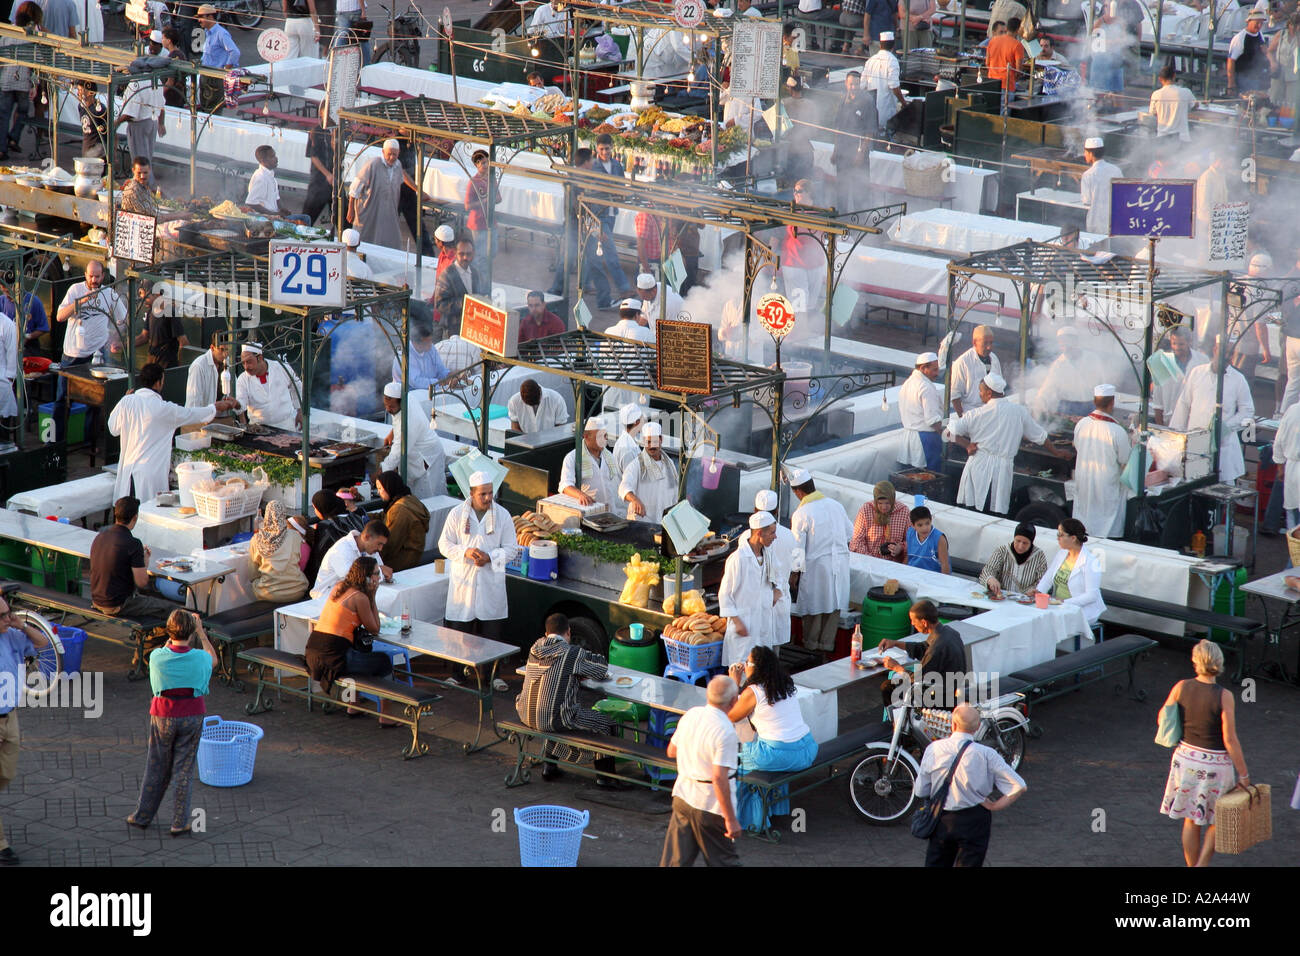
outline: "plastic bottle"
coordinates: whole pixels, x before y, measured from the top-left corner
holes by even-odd
[[[855,625],[851,640],[850,662],[855,665],[861,658],[862,648],[862,637],[860,625]]]
[[[1203,531],[1199,529],[1193,535],[1191,541],[1191,549],[1193,553],[1199,557],[1204,557],[1207,545],[1207,538]]]
[[[529,547],[526,545],[521,547],[520,566],[520,575],[524,577],[529,577],[530,560]]]
[[[368,471],[366,471],[363,482],[357,487],[361,502],[369,501],[372,495],[371,485]]]
[[[411,617],[409,601],[403,598],[401,617],[401,632],[408,635],[411,631]]]

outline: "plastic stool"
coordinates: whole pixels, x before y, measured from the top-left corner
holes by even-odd
[[[639,721],[636,704],[629,701],[612,698],[604,698],[592,706],[593,710],[607,715],[614,721],[618,729],[618,737],[624,738],[624,727],[629,724],[633,726],[634,741],[639,742],[640,736]]]
[[[699,680],[710,677],[714,669],[707,668],[695,670],[671,663],[666,666],[662,675],[665,679],[672,679],[695,685]]]
[[[408,672],[406,679],[408,686],[413,686],[413,678],[409,672],[410,668],[409,654],[406,649],[378,640],[374,640],[372,647],[373,652],[387,654],[395,669],[399,658],[406,667]],[[374,702],[378,709],[381,705],[381,701],[377,696],[362,692],[357,696]],[[394,680],[400,679],[394,675]]]
[[[677,726],[678,716],[668,711],[651,708],[647,729],[647,742],[655,746],[666,747]],[[657,784],[674,781],[678,775],[674,772],[654,767],[645,766],[644,769],[652,783]]]

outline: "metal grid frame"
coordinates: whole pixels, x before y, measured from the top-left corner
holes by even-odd
[[[716,17],[711,10],[696,27],[686,28],[677,24],[672,15],[672,5],[650,0],[629,0],[616,6],[585,0],[568,0],[566,7],[572,11],[575,19],[600,21],[616,26],[653,28],[700,34],[722,38],[730,37],[737,22],[743,18],[734,15],[729,17]]]

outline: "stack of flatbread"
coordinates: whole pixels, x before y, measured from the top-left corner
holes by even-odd
[[[727,625],[727,619],[703,612],[677,618],[663,631],[663,637],[692,644],[701,644],[712,643],[721,640]]]

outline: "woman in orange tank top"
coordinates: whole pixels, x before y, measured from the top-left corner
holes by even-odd
[[[380,580],[379,564],[373,556],[363,556],[356,559],[345,578],[337,583],[322,609],[319,620],[308,641],[305,654],[308,669],[312,679],[319,681],[328,694],[337,678],[348,675],[383,677],[392,673],[392,662],[386,654],[360,650],[354,646],[353,635],[359,625],[374,635],[378,633],[380,625],[375,599],[375,593]],[[385,727],[396,725],[380,721]],[[360,710],[349,715],[361,715]]]

